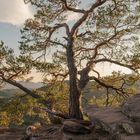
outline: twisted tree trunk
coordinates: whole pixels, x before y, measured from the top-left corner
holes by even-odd
[[[68,42],[67,49],[67,58],[69,73],[70,88],[69,92],[70,90],[69,103],[69,116],[70,118],[79,119],[83,119],[83,117],[80,107],[80,99],[81,93],[79,89],[78,90],[77,79],[77,69],[75,65],[74,57],[73,46],[73,39],[74,38],[70,37]]]

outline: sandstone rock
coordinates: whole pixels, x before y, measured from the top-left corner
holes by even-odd
[[[121,125],[122,127],[128,135],[139,134],[140,134],[140,123],[136,123],[132,122],[130,123],[122,123]]]
[[[129,136],[125,134],[122,134],[120,139],[118,140],[140,140],[140,135],[131,135]]]
[[[133,121],[140,122],[140,94],[137,94],[129,98],[126,102],[122,107],[122,112],[127,116]]]
[[[62,128],[62,129],[64,133],[79,134],[87,134],[91,133],[91,132],[90,128],[80,123],[78,122],[80,121],[73,120],[75,121],[69,120],[65,120],[67,121],[64,121]]]
[[[98,107],[94,105],[92,105],[86,108],[85,111],[85,112],[89,117],[93,125],[94,124],[95,126],[95,130],[97,125],[101,128],[100,129],[104,130],[109,133],[109,136],[113,136],[114,133],[116,137],[117,136],[121,136],[121,138],[116,139],[119,140],[140,140],[140,94],[137,94],[129,98],[128,99],[121,107]]]
[[[123,122],[130,122],[130,120],[121,112],[121,108],[120,107],[116,108],[108,107],[99,107],[92,105],[94,106],[91,106],[87,107],[85,111],[86,113],[89,117],[91,121],[95,126],[96,126],[100,125],[99,126],[106,131],[110,133],[112,133],[118,129],[119,125]]]
[[[128,123],[122,123],[121,125],[125,132],[130,135],[135,134],[135,131],[133,127]]]

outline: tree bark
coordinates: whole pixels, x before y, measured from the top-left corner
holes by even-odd
[[[77,69],[75,65],[74,53],[73,49],[74,45],[74,38],[73,38],[76,32],[76,31],[81,24],[85,21],[90,13],[91,11],[92,13],[94,9],[99,6],[106,2],[106,0],[102,0],[104,1],[97,1],[93,4],[89,10],[85,12],[86,11],[82,12],[85,14],[73,25],[70,32],[68,28],[66,28],[66,32],[68,36],[67,39],[68,42],[67,47],[67,51],[66,49],[67,55],[67,60],[69,72],[70,89],[70,93],[69,106],[69,117],[72,118],[79,119],[83,119],[83,117],[82,113],[80,109],[80,102],[81,90],[82,89],[84,88],[87,83],[89,79],[88,78],[88,72],[87,70],[86,77],[88,79],[84,79],[84,81],[81,81],[79,85],[77,83]],[[79,88],[80,86],[82,88],[80,89]]]
[[[70,84],[70,92],[69,107],[69,116],[70,118],[79,119],[83,119],[82,110],[81,112],[80,105],[81,107],[80,101],[80,97],[81,95],[77,89],[77,86],[75,89],[74,85]]]
[[[70,88],[69,92],[70,90],[69,105],[69,116],[70,118],[79,119],[83,119],[83,117],[80,107],[80,99],[81,93],[79,89],[78,90],[77,79],[77,69],[75,65],[74,57],[73,48],[73,38],[71,37],[70,36],[67,48],[67,58],[69,73]]]

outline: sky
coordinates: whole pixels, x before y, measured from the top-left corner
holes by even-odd
[[[24,0],[0,0],[0,40],[4,41],[5,45],[9,46],[9,47],[14,49],[16,54],[18,54],[19,53],[18,48],[19,44],[18,43],[20,40],[21,35],[20,34],[20,29],[22,29],[22,27],[26,19],[33,17],[33,11],[30,5],[28,4],[25,5],[23,1]],[[101,65],[97,66],[97,69],[101,72],[101,76],[102,75],[110,74],[113,70],[122,70],[120,67],[112,65],[104,64],[105,65]],[[78,18],[79,16],[78,14],[72,13],[68,13],[68,21],[72,21]],[[36,75],[36,77],[34,80],[35,82],[40,81],[39,75],[38,77],[34,71],[32,75]],[[83,0],[83,5],[85,4],[89,5],[89,3],[87,3],[91,0]],[[122,69],[126,72],[128,73],[131,72],[127,69]]]
[[[26,19],[31,17],[33,16],[33,12],[30,6],[31,5],[25,5],[23,1],[24,0],[0,0],[0,40],[4,41],[5,45],[6,45],[14,49],[16,54],[17,52],[18,54],[18,48],[17,50],[19,43],[18,45],[18,41],[20,40],[20,30],[22,26]]]
[[[26,19],[34,17],[33,16],[33,11],[30,4],[25,4],[23,0],[0,0],[0,40],[4,41],[5,44],[10,47],[14,49],[17,54],[18,52],[18,41],[20,41],[21,34],[20,33],[20,28],[21,30]],[[74,19],[78,18],[78,14],[72,13],[67,13],[67,15],[69,15],[67,20],[70,21],[74,20]]]

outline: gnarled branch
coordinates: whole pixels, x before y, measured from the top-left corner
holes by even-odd
[[[124,64],[120,62],[113,60],[105,58],[101,58],[103,59],[100,59],[92,61],[92,62],[96,64],[97,63],[103,62],[107,62],[115,64],[121,66],[128,68],[134,71],[135,71],[135,67],[134,69],[133,64],[132,65]]]
[[[16,81],[8,79],[6,79],[3,77],[2,76],[3,81],[17,87],[26,93],[26,95],[28,95],[36,99],[40,99],[38,101],[46,106],[48,106],[46,105],[50,103],[50,102],[46,100],[42,99],[42,97],[38,95],[33,91],[30,90],[19,83],[16,82]],[[63,114],[51,111],[49,108],[45,108],[46,112],[52,115],[54,115],[65,119],[68,118],[64,115]]]
[[[73,26],[71,30],[71,35],[73,36],[78,28],[87,18],[91,12],[93,12],[94,9],[100,6],[106,2],[106,0],[102,0],[104,1],[97,1],[92,5],[90,9],[85,12],[84,13],[84,14]]]
[[[86,10],[73,8],[69,6],[68,7],[67,0],[60,0],[64,3],[63,4],[64,9],[75,12],[80,13],[85,13],[85,11]]]
[[[123,89],[124,82],[120,88],[117,88],[111,85],[109,85],[103,82],[94,76],[93,76],[88,79],[96,81],[99,85],[100,85],[106,88],[107,89],[112,89],[116,91],[116,93],[120,95],[125,98],[129,96],[127,94]],[[121,93],[122,93],[122,94],[121,95]]]

